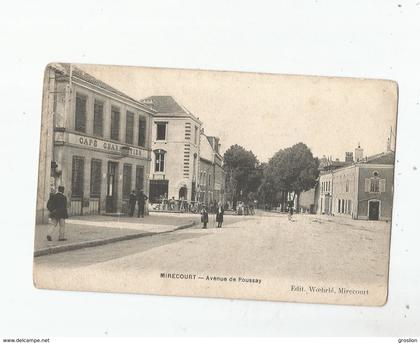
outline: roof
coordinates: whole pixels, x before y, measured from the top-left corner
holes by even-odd
[[[50,64],[50,67],[54,68],[55,70],[59,72],[64,76],[70,76],[70,65],[72,66],[71,70],[72,78],[77,78],[84,81],[110,92],[114,93],[120,96],[130,100],[145,108],[146,109],[151,110],[151,108],[145,104],[140,102],[106,83],[98,79],[74,65],[67,63],[60,63],[56,64]]]
[[[151,107],[156,111],[160,113],[181,113],[190,114],[190,112],[177,102],[176,101],[172,96],[151,96],[140,101],[145,104],[146,104]]]
[[[214,152],[211,144],[206,135],[202,134],[200,134],[200,159],[204,159],[212,163],[214,159],[214,155],[213,157]]]
[[[387,151],[389,152],[385,152],[371,156],[367,157],[366,159],[359,162],[359,163],[370,164],[382,164],[393,165],[395,162],[395,153],[392,151]]]
[[[330,160],[324,161],[323,164],[320,164],[320,168],[321,174],[329,173],[332,171],[338,171],[347,167],[361,165],[367,165],[372,164],[379,165],[377,164],[388,165],[394,165],[395,158],[395,154],[393,151],[389,151],[366,157],[365,158],[357,162],[332,161]]]
[[[332,170],[344,167],[349,165],[353,163],[351,162],[340,161],[334,160],[321,160],[319,167],[319,170],[324,170],[324,171],[328,170]]]

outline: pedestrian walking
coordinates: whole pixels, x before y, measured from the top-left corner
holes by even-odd
[[[288,203],[288,220],[291,221],[292,219],[293,214],[294,210],[294,201],[292,200],[291,199]]]
[[[217,227],[220,228],[221,228],[223,223],[224,209],[221,203],[219,203],[217,208],[216,211],[216,215]]]
[[[205,229],[207,228],[207,224],[209,219],[208,213],[206,207],[203,207],[202,211],[201,212],[201,222],[203,223],[203,227],[201,228]]]
[[[138,217],[144,217],[144,211],[145,203],[148,198],[143,192],[143,190],[139,190],[136,195],[138,208]]]
[[[135,208],[137,197],[135,190],[132,190],[129,195],[129,216],[132,217],[133,217],[135,209]]]
[[[48,228],[47,239],[48,241],[52,241],[53,234],[56,230],[57,226],[59,227],[59,234],[58,241],[66,241],[65,234],[65,221],[68,217],[67,206],[67,197],[63,194],[65,188],[59,185],[57,193],[51,195],[47,203],[47,208],[50,212],[49,216],[54,224]]]

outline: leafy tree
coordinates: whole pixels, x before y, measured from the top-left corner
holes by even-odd
[[[264,173],[264,181],[269,185],[264,187],[268,189],[270,184],[276,191],[285,194],[293,193],[293,197],[297,196],[299,201],[299,196],[301,192],[308,190],[314,187],[319,174],[318,167],[319,163],[318,159],[313,157],[312,153],[308,147],[303,143],[297,143],[291,147],[280,150],[270,159]],[[282,203],[285,204],[285,197],[282,198]]]
[[[258,167],[259,163],[256,157],[252,152],[245,149],[241,146],[236,144],[230,147],[224,154],[224,169],[226,173],[226,185],[227,191],[235,207],[238,199],[247,199],[250,192],[255,192],[257,191],[261,181],[261,173]]]

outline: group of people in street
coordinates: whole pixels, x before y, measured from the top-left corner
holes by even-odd
[[[224,208],[220,202],[215,210],[215,211],[217,226],[217,228],[221,228],[223,224],[224,216]],[[203,229],[206,229],[209,221],[209,213],[206,206],[204,206],[201,211],[201,221],[203,224]]]
[[[145,208],[146,200],[149,198],[144,194],[143,190],[132,190],[129,195],[129,216],[133,218],[134,214],[136,205],[137,202],[138,211],[137,212],[137,217],[144,217],[145,212]]]
[[[254,215],[255,213],[255,206],[253,202],[248,202],[248,203],[241,201],[239,201],[236,206],[236,213],[239,215]]]

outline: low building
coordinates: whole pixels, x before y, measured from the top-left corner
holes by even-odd
[[[218,137],[208,136],[202,132],[200,136],[200,158],[197,197],[197,201],[207,205],[222,202],[220,203],[225,203],[225,173],[222,165],[223,159],[220,153],[220,141]]]
[[[329,214],[357,219],[376,220],[390,220],[392,213],[393,190],[394,168],[394,151],[389,151],[369,157],[363,157],[363,152],[359,145],[356,152],[357,160],[353,162],[348,161],[343,166],[330,169],[324,169],[321,174],[319,180],[319,188],[318,213],[325,214]]]
[[[116,213],[125,212],[130,191],[134,189],[142,189],[148,194],[147,174],[150,169],[151,151],[150,127],[153,110],[149,107],[88,74],[76,67],[69,64],[52,64],[47,67],[45,72],[39,167],[37,209],[37,224],[48,221],[46,205],[50,192],[56,190],[59,185],[65,186],[65,195],[69,198],[69,215],[77,215],[99,213]]]
[[[333,171],[348,165],[352,163],[352,161],[348,161],[347,157],[345,162],[337,160],[333,160],[324,156],[324,157],[320,159],[320,174],[318,184],[318,193],[319,199],[318,203],[317,208],[318,213],[325,214],[332,214],[333,204],[332,196],[333,190]]]
[[[154,110],[152,122],[151,135],[152,162],[149,173],[150,177],[149,196],[151,203],[159,203],[163,198],[172,199],[183,199],[189,201],[196,199],[196,187],[199,158],[200,133],[202,122],[188,110],[177,102],[172,96],[152,96],[145,99],[141,100],[142,104],[149,106]]]

